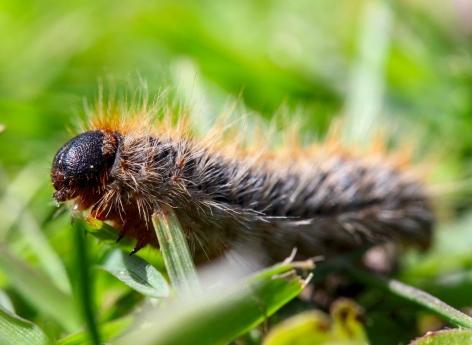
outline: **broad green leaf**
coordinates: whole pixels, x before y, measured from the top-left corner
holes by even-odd
[[[168,273],[172,284],[178,293],[183,294],[189,293],[198,289],[198,281],[195,268],[192,259],[187,243],[186,239],[175,215],[171,213],[165,215],[156,213],[152,218],[154,227],[159,243],[166,267]]]
[[[103,341],[107,342],[125,332],[128,327],[132,324],[133,318],[131,317],[126,317],[119,319],[108,322],[100,326],[100,333]],[[56,345],[85,345],[91,344],[89,334],[85,331],[80,331],[82,332],[75,333],[63,338],[56,342]]]
[[[116,249],[111,253],[102,266],[102,268],[133,289],[147,296],[155,298],[169,297],[169,287],[165,279],[159,271],[141,258],[127,254],[118,249]]]
[[[7,275],[10,282],[14,289],[26,299],[32,305],[40,311],[48,315],[69,331],[77,330],[80,326],[79,319],[72,298],[59,289],[40,271],[32,267],[14,254],[9,249],[6,245],[0,243],[0,269]]]
[[[273,328],[264,341],[264,345],[363,345],[368,343],[363,327],[358,320],[360,315],[358,307],[352,302],[348,300],[339,300],[334,303],[331,313],[331,319],[325,314],[317,310],[305,312],[297,315],[284,321],[280,324]]]
[[[165,308],[150,310],[135,327],[136,328],[117,340],[115,344],[123,345],[133,343],[144,345],[178,345],[195,344],[204,345],[227,344],[256,326],[301,292],[306,283],[293,271],[297,263],[291,264],[286,263],[261,272],[249,278],[244,282],[219,289],[209,290],[191,298],[178,301]]]
[[[31,322],[20,317],[11,312],[0,307],[0,344],[5,345],[42,345],[51,344],[51,342],[42,330],[37,326]]]
[[[472,345],[472,330],[460,329],[449,329],[451,330],[446,330],[434,332],[430,332],[426,335],[411,342],[410,345]]]

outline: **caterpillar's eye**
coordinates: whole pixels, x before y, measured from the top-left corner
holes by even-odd
[[[94,184],[99,183],[101,175],[110,168],[114,160],[118,141],[115,135],[107,132],[97,131],[89,131],[81,134],[75,137],[68,142],[59,150],[54,159],[51,174],[53,184],[56,191],[53,195],[57,201],[64,201],[76,197],[81,188],[90,187],[94,187]]]

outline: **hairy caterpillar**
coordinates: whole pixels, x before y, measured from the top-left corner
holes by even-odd
[[[258,251],[271,261],[285,259],[295,247],[299,256],[330,255],[389,241],[407,242],[423,246],[429,245],[434,218],[429,199],[421,182],[385,156],[378,158],[347,153],[340,150],[323,150],[300,152],[287,159],[273,152],[257,155],[232,149],[231,141],[200,140],[190,135],[181,125],[172,126],[169,121],[152,122],[147,116],[122,117],[103,113],[93,119],[86,130],[69,141],[59,150],[54,159],[51,174],[56,200],[60,202],[72,199],[80,209],[90,209],[92,217],[111,221],[120,231],[119,237],[130,236],[137,240],[135,251],[148,244],[158,246],[150,218],[153,212],[174,212],[191,242],[196,262],[203,262],[220,256],[229,250],[244,246]]]

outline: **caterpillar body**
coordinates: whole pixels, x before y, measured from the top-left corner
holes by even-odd
[[[208,144],[162,123],[151,125],[145,119],[124,120],[116,116],[98,116],[86,130],[66,143],[57,153],[53,162],[51,174],[56,200],[60,202],[72,199],[80,209],[89,209],[92,216],[102,220],[111,221],[120,232],[119,237],[130,236],[137,240],[135,251],[148,244],[158,246],[151,220],[152,213],[174,212],[187,236],[197,262],[204,262],[219,257],[228,251],[243,247],[262,252],[269,262],[286,258],[295,247],[299,257],[336,254],[388,241],[408,242],[426,247],[430,241],[434,218],[429,199],[422,182],[385,158],[376,159],[334,150],[296,156],[282,159],[274,155],[256,155],[231,152],[231,142],[224,149],[214,144]]]

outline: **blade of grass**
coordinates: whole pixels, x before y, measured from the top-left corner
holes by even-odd
[[[403,283],[393,279],[383,279],[367,272],[352,268],[348,268],[348,272],[354,276],[357,279],[363,282],[389,292],[404,299],[409,301],[430,311],[452,324],[459,327],[472,328],[472,318],[435,297],[426,292],[412,286]]]
[[[39,171],[45,170],[43,165],[34,163],[20,171],[13,181],[5,180],[7,187],[0,201],[0,218],[2,221],[0,224],[0,240],[4,240],[8,233],[8,232],[17,221],[29,202],[39,190],[42,187],[44,180],[37,178]]]
[[[144,295],[155,298],[169,297],[169,287],[165,279],[159,271],[151,265],[139,257],[129,255],[116,248],[108,257],[101,267],[102,268],[133,289]]]
[[[20,344],[25,345],[42,345],[51,344],[51,342],[43,331],[36,325],[29,321],[19,317],[15,314],[0,307],[0,344],[5,345],[16,345]]]
[[[199,344],[203,345],[226,344],[258,325],[301,292],[306,283],[295,272],[296,263],[290,264],[278,265],[248,278],[244,282],[217,289],[208,290],[204,293],[200,292],[197,297],[177,301],[165,308],[151,310],[136,324],[134,329],[113,343],[120,345],[135,343],[142,345],[150,345],[154,344],[165,345]]]
[[[58,255],[50,245],[46,237],[39,227],[38,223],[32,214],[27,209],[28,204],[43,184],[42,180],[36,178],[38,170],[44,170],[42,165],[34,164],[30,164],[18,174],[16,178],[10,183],[6,178],[4,183],[8,183],[8,187],[4,195],[0,201],[0,219],[2,219],[2,223],[0,223],[0,238],[4,238],[15,224],[18,223],[18,228],[22,235],[22,237],[36,255],[41,265],[52,281],[62,290],[66,293],[71,293],[68,277],[63,264]]]
[[[192,128],[195,127],[200,133],[207,133],[214,125],[215,118],[211,111],[211,105],[204,88],[195,63],[187,58],[176,59],[171,68],[174,84],[176,87],[177,92],[185,106],[189,110],[192,121]]]
[[[155,213],[152,218],[154,227],[159,243],[161,252],[163,256],[166,268],[173,286],[178,294],[187,294],[197,290],[199,286],[197,275],[187,243],[186,239],[175,215],[171,212],[167,214]]]
[[[28,244],[33,250],[35,252],[41,266],[58,288],[59,288],[66,293],[71,293],[70,282],[63,264],[58,255],[49,243],[46,237],[39,227],[37,222],[29,212],[25,211],[19,222],[19,228],[24,238]]]
[[[72,223],[74,234],[76,257],[75,267],[77,274],[78,303],[89,334],[90,340],[94,345],[100,345],[100,334],[97,324],[95,306],[93,299],[93,278],[90,269],[91,264],[88,256],[86,232],[83,219],[73,218]]]
[[[15,310],[12,302],[10,298],[6,292],[2,290],[0,290],[0,308],[2,308],[7,311],[13,313],[15,313]]]
[[[442,330],[433,332],[429,332],[424,336],[416,339],[409,344],[411,345],[463,345],[472,343],[472,330],[456,329],[450,329],[448,330]]]
[[[441,317],[452,324],[461,327],[472,328],[472,318],[435,297],[421,290],[392,279],[391,279],[386,282],[389,291],[427,309]]]
[[[378,119],[382,109],[384,86],[384,67],[388,54],[393,18],[393,12],[388,1],[376,0],[366,2],[362,22],[362,26],[359,38],[359,54],[354,64],[345,106],[346,119],[345,138],[348,143],[366,144],[370,143],[376,127],[379,123]]]
[[[125,332],[128,327],[132,324],[133,318],[128,316],[108,322],[100,326],[100,332],[102,337],[102,341],[107,342]],[[82,331],[67,336],[57,341],[55,345],[83,345],[90,344],[89,336],[87,332]]]
[[[75,331],[81,326],[71,296],[58,289],[43,273],[29,265],[10,251],[6,245],[0,243],[0,269],[5,272],[11,284],[19,294],[20,294],[32,305],[58,322],[62,327],[68,331]]]

